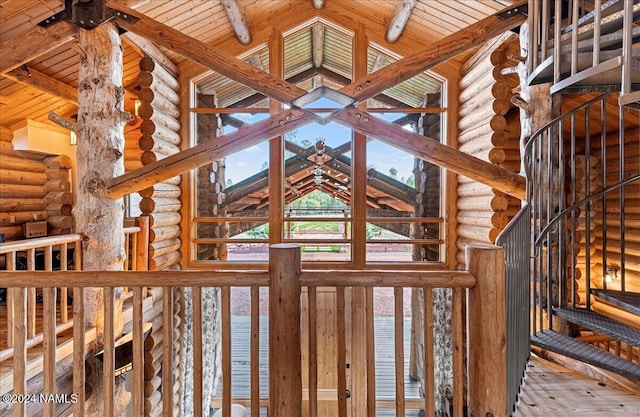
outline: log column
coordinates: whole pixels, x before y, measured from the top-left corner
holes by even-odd
[[[124,90],[122,86],[122,47],[117,27],[112,23],[106,23],[90,31],[79,29],[78,39],[80,47],[86,52],[86,57],[81,58],[79,68],[78,120],[77,124],[78,142],[77,156],[79,185],[75,215],[78,232],[85,234],[83,244],[83,271],[122,271],[125,257],[123,224],[124,208],[122,199],[113,200],[107,196],[105,185],[109,180],[124,173],[123,153],[124,149],[123,126],[132,119],[130,114],[123,111]],[[96,326],[99,334],[103,331],[103,301],[101,289],[86,289],[85,294],[85,325]],[[87,403],[88,415],[102,415],[103,390],[101,368],[94,363],[94,370],[87,382],[92,388],[92,394]],[[119,383],[115,390],[114,411],[116,415],[123,415],[130,396]],[[116,320],[116,333],[122,330],[122,319]],[[118,303],[120,308],[116,308],[116,315],[121,316],[121,303]]]

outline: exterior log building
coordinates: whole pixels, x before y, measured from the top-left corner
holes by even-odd
[[[0,0],[0,415],[265,416],[528,416],[525,374],[546,389],[528,365],[532,353],[616,386],[625,403],[592,411],[631,413],[639,408],[640,354],[640,59],[640,1],[387,0]]]

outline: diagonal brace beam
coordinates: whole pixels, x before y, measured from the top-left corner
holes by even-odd
[[[514,197],[524,200],[526,195],[526,185],[525,178],[508,170],[464,153],[430,138],[405,130],[401,127],[373,116],[365,111],[350,106],[331,115],[330,119],[364,134],[378,139],[422,159],[458,174],[473,179]]]
[[[289,131],[305,125],[318,119],[316,115],[297,109],[291,109],[279,113],[267,119],[201,144],[134,170],[110,180],[106,185],[107,193],[111,198],[118,198],[131,193],[140,191],[155,184],[217,160],[237,151],[283,134]]]

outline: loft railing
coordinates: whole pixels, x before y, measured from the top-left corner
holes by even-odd
[[[626,275],[638,276],[637,262],[626,262],[627,246],[632,245],[625,236],[638,224],[637,212],[629,212],[628,203],[633,205],[637,201],[640,178],[640,167],[637,162],[638,154],[637,124],[629,128],[625,123],[626,117],[636,117],[635,110],[619,108],[618,104],[609,100],[612,93],[604,93],[558,117],[534,134],[525,146],[525,159],[529,183],[528,196],[532,212],[532,230],[534,250],[533,275],[533,302],[532,331],[536,332],[552,328],[553,308],[568,306],[591,308],[593,289],[608,289],[638,291],[640,288],[629,288]],[[619,115],[619,126],[612,128],[606,117],[612,112]]]
[[[98,281],[104,287],[104,415],[113,415],[114,357],[115,353],[113,291],[116,287],[129,286],[133,293],[133,415],[144,415],[144,321],[142,288],[162,286],[162,340],[174,341],[174,289],[193,287],[194,410],[204,410],[210,406],[210,398],[203,398],[203,375],[202,302],[199,290],[204,287],[221,288],[222,338],[222,416],[230,417],[231,404],[237,400],[232,394],[230,292],[232,287],[250,287],[252,296],[250,362],[257,363],[259,287],[269,287],[269,389],[267,407],[270,415],[299,415],[303,397],[301,377],[302,370],[300,334],[302,316],[300,310],[301,296],[308,306],[309,345],[308,362],[310,415],[317,415],[319,389],[314,381],[318,368],[314,353],[320,334],[314,334],[318,287],[334,287],[336,292],[336,317],[337,363],[337,400],[339,417],[347,416],[347,395],[345,314],[349,310],[344,293],[351,292],[362,308],[365,339],[360,344],[365,361],[367,415],[374,416],[378,407],[386,405],[376,401],[373,320],[373,288],[384,287],[394,288],[395,377],[396,381],[394,407],[398,416],[404,415],[405,409],[416,404],[406,402],[403,390],[404,373],[403,346],[403,312],[402,293],[404,288],[420,288],[425,294],[424,322],[425,368],[423,378],[428,387],[433,387],[433,328],[431,288],[453,288],[453,397],[454,415],[463,416],[465,384],[469,387],[469,410],[478,415],[503,415],[506,409],[505,393],[506,357],[503,343],[504,337],[504,261],[501,248],[471,248],[467,250],[469,271],[352,271],[301,271],[299,245],[286,244],[271,246],[269,271],[124,271],[120,272],[46,271],[28,272],[29,284],[49,292],[52,284],[74,288],[73,319],[84,323],[83,293],[85,287],[94,287]],[[22,329],[26,321],[25,308],[25,272],[14,271],[3,274],[3,284],[13,291],[17,308],[12,331],[17,349],[24,353],[27,338]],[[74,328],[73,393],[77,394],[77,401],[73,406],[73,416],[83,416],[85,397],[85,335],[83,325]],[[25,354],[16,354],[13,358],[13,394],[26,394]],[[174,375],[174,352],[170,342],[162,352],[162,384],[173,393]],[[44,393],[54,393],[55,369],[51,347],[44,346],[48,365],[43,367]],[[261,400],[256,366],[252,366],[250,407],[252,416],[258,416]],[[173,395],[162,395],[162,407],[167,415],[173,415],[178,406]],[[428,389],[421,406],[431,416],[436,406]],[[468,379],[465,380],[464,333],[468,338]],[[25,416],[25,404],[17,403],[13,406],[14,416]],[[463,307],[464,289],[469,290],[466,317]],[[50,407],[44,415],[54,415]]]
[[[500,234],[496,240],[496,245],[503,247],[505,254],[505,279],[507,370],[507,411],[511,416],[514,412],[530,354],[530,289],[531,243],[531,211],[529,203],[525,203],[525,205]]]

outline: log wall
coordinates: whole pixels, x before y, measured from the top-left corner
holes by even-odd
[[[519,55],[519,41],[517,35],[510,33],[498,37],[487,43],[463,65],[459,96],[460,106],[458,125],[459,130],[458,145],[461,151],[516,172],[520,172],[520,159],[519,144],[520,128],[519,111],[511,102],[512,90],[520,84],[516,74],[503,75],[503,70],[517,65],[510,57]],[[459,176],[457,192],[457,262],[460,269],[465,269],[464,249],[467,245],[477,243],[494,243],[499,234],[520,208],[520,200],[465,177]]]
[[[4,240],[16,240],[24,238],[22,224],[35,219],[48,221],[48,235],[57,235],[71,233],[75,227],[72,213],[73,196],[70,178],[71,160],[66,155],[56,156],[26,151],[14,150],[12,143],[13,133],[9,128],[0,127],[0,234],[4,235]]]
[[[140,118],[138,145],[141,165],[146,165],[180,152],[180,133],[179,80],[149,57],[145,56],[139,62],[140,72],[138,76],[140,105],[138,114]],[[162,183],[157,184],[140,192],[141,199],[139,205],[141,213],[150,217],[150,241],[149,270],[177,269],[181,260],[180,241],[181,230],[180,226],[182,205],[180,199],[180,177],[174,177]],[[134,155],[135,151],[130,147],[130,153]]]

